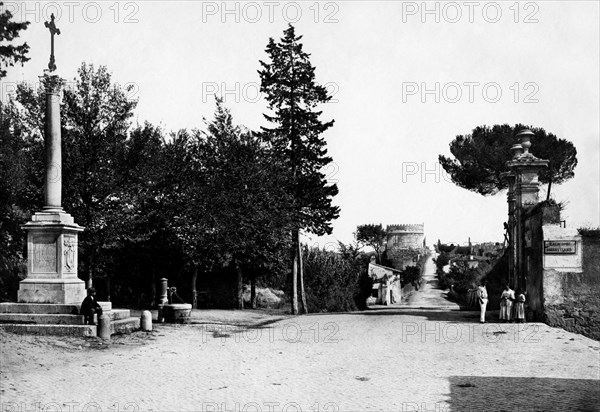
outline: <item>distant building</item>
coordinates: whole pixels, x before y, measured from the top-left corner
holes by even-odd
[[[485,262],[489,262],[489,259],[487,257],[468,255],[470,256],[464,256],[458,255],[450,259],[449,263],[454,266],[462,266],[463,268],[474,269],[478,267],[480,262],[484,261]]]
[[[385,250],[386,256],[394,268],[401,270],[408,266],[414,266],[422,255],[424,254],[426,249],[424,228],[424,224],[400,224],[398,225],[388,225],[386,230],[388,234]]]
[[[485,243],[474,244],[472,247],[472,254],[479,256],[487,257],[492,258],[497,258],[503,255],[505,247],[503,243],[495,242],[483,242]]]
[[[401,287],[401,272],[396,269],[376,264],[374,258],[373,258],[368,268],[368,275],[373,279],[373,284],[371,296],[376,299],[375,304],[386,305],[396,303],[400,303],[402,294]]]

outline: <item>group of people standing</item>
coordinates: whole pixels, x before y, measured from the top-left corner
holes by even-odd
[[[511,289],[509,284],[507,284],[500,297],[500,306],[499,319],[504,322],[511,322],[514,320],[518,323],[523,323],[525,320],[525,308],[524,308],[526,299],[524,291],[518,288],[516,293]],[[488,301],[488,295],[486,287],[486,281],[484,278],[477,290],[477,295],[480,306],[480,323],[485,323],[485,314]]]

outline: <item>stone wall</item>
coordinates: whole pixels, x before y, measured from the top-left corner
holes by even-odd
[[[543,321],[551,326],[559,327],[600,340],[600,235],[598,231],[581,234],[577,229],[562,227],[560,219],[560,211],[557,205],[541,203],[527,211],[524,216],[524,247],[523,252],[525,281],[527,292],[527,319],[532,320]],[[575,246],[575,250],[563,253],[545,253],[544,242],[565,242]]]
[[[566,330],[582,334],[600,341],[600,236],[596,235],[584,236],[581,237],[581,249],[582,269],[578,271],[560,271],[554,268],[544,269],[545,300],[544,305],[544,321],[551,326],[561,327]]]

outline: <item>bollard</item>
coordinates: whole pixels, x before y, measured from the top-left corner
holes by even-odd
[[[109,340],[111,336],[111,332],[110,327],[111,325],[110,316],[106,314],[103,314],[99,316],[97,329],[97,336],[103,339]]]
[[[163,305],[168,303],[167,291],[168,287],[168,279],[166,278],[162,278],[161,281],[161,293],[159,305]]]
[[[146,310],[142,312],[140,324],[143,331],[152,331],[152,316],[151,312]]]

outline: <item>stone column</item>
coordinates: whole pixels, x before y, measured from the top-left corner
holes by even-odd
[[[522,141],[512,147],[514,154],[512,160],[506,163],[510,170],[510,175],[514,176],[514,187],[512,195],[514,196],[514,205],[513,209],[514,221],[512,255],[512,267],[510,272],[514,274],[513,287],[522,287],[524,284],[525,268],[524,255],[524,220],[523,218],[525,210],[537,204],[538,203],[539,185],[538,176],[541,169],[548,166],[548,160],[539,159],[529,152],[531,145],[531,138],[534,134],[530,130],[526,129],[516,135]],[[509,200],[509,213],[511,208]]]
[[[17,301],[29,303],[80,304],[86,295],[85,283],[77,277],[78,250],[78,233],[84,229],[75,223],[72,216],[64,212],[61,206],[62,169],[61,152],[61,133],[59,95],[63,81],[59,76],[46,74],[41,79],[46,91],[45,147],[46,151],[46,175],[44,191],[45,195],[45,205],[42,211],[35,214],[29,222],[21,227],[27,231],[27,278],[20,282]]]
[[[53,212],[51,211],[62,212],[61,204],[62,184],[61,186],[62,174],[61,126],[60,119],[60,93],[64,80],[56,75],[43,75],[40,79],[45,89],[46,97],[46,109],[45,113],[46,117],[45,128],[46,164],[45,189],[45,202],[44,211]]]

